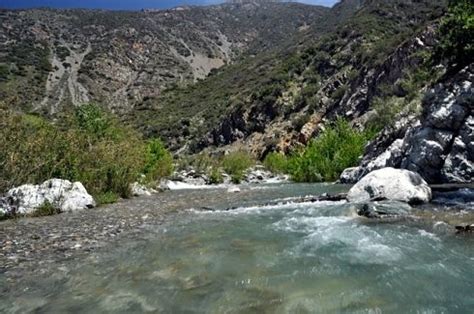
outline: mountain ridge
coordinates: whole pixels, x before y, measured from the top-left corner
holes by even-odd
[[[56,113],[63,108],[89,101],[96,101],[115,111],[127,111],[138,101],[158,95],[160,90],[172,83],[185,83],[205,78],[212,69],[234,61],[243,53],[256,53],[276,45],[286,35],[300,31],[301,27],[318,19],[327,8],[291,3],[269,3],[261,5],[244,5],[228,4],[205,7],[194,7],[188,10],[167,10],[152,12],[115,12],[99,10],[57,10],[45,9],[1,11],[3,21],[0,36],[5,39],[0,51],[8,59],[2,64],[3,76],[0,80],[0,95],[4,98],[12,98],[13,106],[20,106],[25,110],[40,110],[46,113]],[[19,89],[29,89],[27,98],[24,93],[10,94],[15,87]],[[1,86],[1,81],[9,81],[11,85],[16,78],[19,86]],[[18,63],[35,73],[18,71]],[[42,84],[46,85],[44,94]]]

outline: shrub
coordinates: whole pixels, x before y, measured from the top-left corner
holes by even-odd
[[[251,157],[249,153],[244,151],[238,151],[229,154],[223,157],[222,162],[222,166],[225,172],[230,175],[234,183],[240,183],[243,178],[244,171],[255,164],[255,160]]]
[[[205,153],[201,153],[196,155],[184,157],[179,159],[179,163],[178,168],[181,169],[185,169],[190,166],[194,168],[195,171],[201,174],[207,174],[212,169],[219,166],[219,163],[217,159],[212,157]]]
[[[270,171],[274,173],[286,173],[288,170],[288,161],[287,157],[280,153],[274,152],[268,154],[265,158],[263,162],[264,166]]]
[[[435,61],[440,61],[444,59],[451,63],[456,63],[460,66],[471,63],[474,53],[474,5],[472,0],[450,0],[448,14],[442,21],[440,27],[440,31],[441,39],[434,56]]]
[[[405,102],[403,98],[392,96],[394,97],[380,98],[374,98],[374,99],[371,105],[372,109],[374,109],[374,115],[370,117],[366,124],[367,128],[372,130],[379,131],[388,126],[392,126],[394,124],[396,116],[402,111],[405,105]]]
[[[75,114],[75,121],[78,125],[78,127],[84,130],[91,135],[94,135],[98,137],[102,137],[106,135],[107,130],[110,130],[111,124],[111,119],[105,114],[101,108],[94,104],[85,104],[76,109]]]
[[[336,180],[345,168],[356,165],[363,152],[369,136],[365,133],[352,129],[346,120],[338,119],[335,123],[324,130],[319,137],[312,141],[305,149],[290,156],[287,165],[288,171],[294,180],[300,182],[309,182],[330,181]]]
[[[119,197],[116,193],[109,191],[102,193],[95,196],[95,199],[98,204],[101,205],[109,204],[114,203],[119,199]]]
[[[82,182],[90,194],[99,198],[99,203],[108,203],[120,197],[130,197],[129,183],[136,181],[141,173],[145,172],[151,179],[169,174],[172,169],[172,161],[171,156],[157,139],[147,143],[142,140],[138,133],[125,126],[120,125],[117,120],[92,104],[79,108],[72,117],[66,118],[65,125],[56,125],[36,116],[17,114],[7,111],[0,111],[2,117],[0,124],[0,191],[4,191],[14,186],[27,183],[37,184],[54,177]]]
[[[342,85],[339,87],[332,93],[331,98],[335,101],[339,101],[344,96],[347,91],[349,87],[346,85]]]
[[[209,177],[209,183],[212,184],[220,184],[224,182],[224,179],[221,170],[218,168],[214,167],[210,170]]]
[[[171,175],[174,169],[172,156],[165,147],[162,141],[158,139],[152,139],[148,141],[146,148],[146,154],[145,158],[146,162],[144,169],[144,173],[148,180],[155,180]]]

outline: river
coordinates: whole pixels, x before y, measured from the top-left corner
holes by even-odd
[[[0,279],[1,292],[0,313],[69,313],[73,312],[94,313],[301,313],[355,312],[360,313],[469,313],[474,309],[474,241],[472,236],[457,235],[435,219],[411,219],[393,222],[373,221],[355,216],[353,205],[343,202],[292,203],[290,198],[316,194],[346,192],[348,187],[328,184],[274,184],[242,188],[242,193],[231,194],[222,189],[166,192],[167,197],[180,202],[182,208],[169,213],[161,224],[144,221],[137,232],[125,233],[97,250],[43,265],[44,269],[17,278],[14,282]],[[159,195],[141,201],[140,205],[150,210],[164,206]],[[195,204],[198,196],[203,207],[212,207],[214,211],[202,210]],[[281,205],[260,205],[280,199]]]

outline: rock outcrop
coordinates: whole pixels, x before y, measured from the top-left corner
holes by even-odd
[[[51,179],[39,185],[26,184],[12,189],[8,191],[5,198],[10,206],[7,214],[32,214],[40,207],[47,203],[51,205],[62,212],[67,212],[94,207],[96,204],[92,196],[86,190],[80,182],[76,182],[72,183],[68,180],[56,179]]]
[[[474,77],[474,66],[470,65],[449,80],[441,82],[428,91],[423,100],[423,112],[419,120],[405,119],[407,121],[411,121],[408,128],[406,123],[402,123],[381,133],[379,137],[367,147],[365,155],[359,167],[347,169],[342,175],[340,179],[342,183],[354,183],[371,171],[386,167],[407,169],[419,173],[428,183],[465,183],[472,182],[474,175],[474,89],[472,85]],[[393,141],[387,141],[387,137]]]
[[[404,169],[384,168],[372,172],[360,180],[357,184],[352,187],[346,198],[351,202],[360,203],[378,200],[386,200],[406,202],[410,204],[425,203],[429,202],[432,196],[430,187],[422,177],[416,173]]]

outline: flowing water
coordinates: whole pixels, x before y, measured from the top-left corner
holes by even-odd
[[[324,192],[337,193],[347,188],[331,185],[311,185],[279,184],[248,189],[237,195],[227,196],[224,190],[212,190],[171,192],[181,199],[208,192],[215,208],[239,207],[231,211],[204,211],[190,209],[170,215],[164,224],[159,226],[148,225],[137,235],[120,239],[116,244],[89,255],[71,260],[47,276],[40,275],[24,279],[16,291],[10,291],[1,298],[0,311],[7,312],[69,313],[74,312],[99,313],[105,312],[118,313],[150,312],[155,313],[308,313],[347,312],[374,313],[383,312],[406,313],[471,313],[474,309],[474,237],[456,235],[441,228],[433,221],[372,222],[355,216],[352,205],[342,202],[300,203],[280,205],[255,206],[268,201]]]

